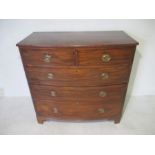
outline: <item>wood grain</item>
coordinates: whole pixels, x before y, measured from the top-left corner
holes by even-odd
[[[25,49],[20,49],[22,53],[23,58],[25,65],[29,66],[33,65],[40,66],[70,66],[74,65],[75,61],[74,63],[74,49],[70,49],[64,48],[66,49],[27,49],[29,50]],[[51,62],[48,62],[48,63],[44,61],[46,53],[47,54],[51,56]]]
[[[29,82],[32,84],[46,85],[59,86],[101,86],[113,84],[117,84],[126,83],[128,80],[128,68],[129,68],[127,64],[123,64],[125,65],[105,65],[102,67],[95,67],[91,68],[89,67],[85,68],[77,67],[71,68],[65,67],[61,68],[43,67],[28,67],[26,68],[28,76]],[[103,73],[109,74],[107,80],[106,78],[104,79]],[[52,79],[50,79],[48,78],[48,74],[53,74]]]
[[[49,118],[66,119],[78,120],[89,119],[87,120],[93,119],[97,119],[110,118],[118,115],[120,112],[121,107],[120,104],[102,104],[98,103],[94,104],[89,104],[79,102],[79,104],[75,104],[68,102],[68,104],[63,104],[65,103],[59,104],[52,104],[49,102],[44,102],[46,103],[40,102],[39,101],[36,105],[37,109],[37,113],[40,117],[41,116]],[[104,113],[102,113],[98,110],[100,109],[104,109]],[[80,103],[80,107],[79,105]],[[56,109],[58,110],[55,110]]]
[[[98,66],[103,66],[107,64],[111,65],[112,64],[117,64],[121,65],[128,64],[131,57],[132,51],[133,53],[133,48],[127,48],[113,49],[109,49],[105,50],[107,49],[97,48],[81,48],[83,49],[78,49],[79,51],[79,65],[82,66],[95,66],[100,65]],[[109,62],[104,62],[102,61],[102,57],[105,53],[106,54],[110,55],[111,59]]]
[[[124,92],[126,88],[126,85],[116,85],[100,87],[81,87],[83,86],[77,87],[56,87],[52,86],[36,85],[31,85],[32,94],[34,98],[34,100],[60,100],[58,99],[65,100],[93,100],[97,101],[98,100],[102,100],[106,99],[110,100],[110,98],[113,98],[118,96],[120,99],[123,95],[124,97]],[[102,91],[106,92],[106,96],[104,97],[100,97],[99,93],[100,94],[101,90]],[[51,91],[54,91],[56,95],[54,97],[51,95]],[[115,102],[115,100],[112,101]]]

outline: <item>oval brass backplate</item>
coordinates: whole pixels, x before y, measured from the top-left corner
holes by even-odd
[[[51,57],[52,59],[51,55],[47,54],[45,54],[44,58],[44,62],[47,63],[51,62]]]
[[[55,106],[53,109],[53,113],[58,113],[58,110]]]
[[[100,97],[104,97],[108,94],[104,91],[100,91],[99,94]]]
[[[110,78],[109,77],[109,74],[107,73],[102,73],[101,76],[103,80],[106,79]]]
[[[108,54],[103,54],[102,57],[102,61],[105,62],[109,62],[111,60],[111,56]]]
[[[55,91],[51,91],[50,93],[52,97],[55,97],[56,96],[56,92]]]
[[[54,76],[52,73],[48,73],[47,78],[49,79],[53,79],[53,75]]]
[[[105,109],[103,108],[99,108],[98,111],[100,113],[104,113],[105,111]]]

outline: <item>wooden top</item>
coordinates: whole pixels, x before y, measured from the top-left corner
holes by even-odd
[[[22,47],[47,47],[45,48],[52,47],[94,47],[117,46],[131,46],[136,45],[139,43],[133,39],[124,32],[122,31],[87,31],[85,32],[35,32],[30,35],[26,38],[17,44],[17,46]]]

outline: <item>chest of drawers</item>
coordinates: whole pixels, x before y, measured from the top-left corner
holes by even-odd
[[[31,94],[38,122],[42,123],[47,120],[55,119],[60,120],[70,120],[74,121],[85,120],[100,120],[105,119],[112,120],[116,123],[120,122],[124,102],[131,69],[137,42],[122,31],[98,31],[96,32],[35,32],[17,44],[20,52],[23,64]]]

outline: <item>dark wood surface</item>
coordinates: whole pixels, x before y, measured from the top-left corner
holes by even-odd
[[[39,49],[41,48],[24,49],[22,48],[20,49],[22,53],[24,58],[23,60],[25,64],[25,65],[34,66],[78,66],[76,65],[85,66],[93,66],[111,64],[120,64],[128,62],[132,56],[133,50],[135,48],[127,47],[125,48],[110,49],[98,48],[53,48],[51,49],[47,48]],[[105,54],[109,54],[111,57],[111,61],[107,62],[103,62],[102,60],[102,56]],[[47,63],[44,62],[44,58],[47,53],[50,57],[51,55],[51,62]],[[37,51],[37,55],[36,53]]]
[[[68,120],[81,120],[86,119],[84,120],[97,119],[103,119],[107,118],[110,119],[111,117],[115,117],[120,113],[121,107],[120,102],[117,102],[116,100],[116,104],[104,104],[98,103],[94,104],[83,102],[79,102],[79,104],[77,104],[73,102],[66,102],[69,104],[64,104],[65,100],[62,104],[56,104],[60,102],[58,102],[54,104],[51,104],[51,102],[38,102],[36,105],[37,112],[39,116],[43,116],[49,118],[61,119]],[[99,109],[104,109],[104,113],[100,112],[99,113]],[[56,108],[57,108],[57,110],[53,110]],[[80,106],[78,105],[81,104]]]
[[[129,61],[130,58],[132,53],[133,53],[133,48],[125,48],[111,49],[107,49],[107,50],[100,48],[85,48],[80,49],[76,49],[80,52],[78,52],[79,60],[79,62],[78,60],[80,66],[95,66],[99,65],[99,66],[103,65],[104,66],[106,64],[115,64],[120,63],[118,64],[123,65],[123,62],[125,62]],[[111,56],[111,60],[108,62],[103,62],[102,60],[102,56],[105,54],[107,54]]]
[[[57,48],[59,49],[27,49],[29,50],[21,49],[21,50],[23,54],[24,59],[23,59],[25,64],[28,65],[37,65],[52,66],[50,65],[55,66],[73,66],[75,62],[74,61],[74,49],[61,49]],[[51,55],[51,62],[47,63],[44,62],[44,58],[47,53],[50,57]],[[36,53],[37,51],[37,55]]]
[[[107,99],[109,100],[112,98],[119,97],[119,98],[123,96],[123,92],[125,91],[126,85],[116,85],[100,87],[63,87],[48,86],[38,85],[31,85],[32,92],[32,96],[33,94],[35,100],[72,100],[92,100],[94,101]],[[106,93],[106,96],[100,96],[100,92],[103,91]],[[51,91],[53,91],[55,92],[55,96],[53,96],[51,95]],[[112,101],[115,102],[115,100]]]
[[[122,31],[116,32],[109,32],[56,32],[34,33],[19,43],[18,44],[23,63],[24,68],[28,82],[38,122],[42,123],[47,120],[51,119],[66,120],[93,120],[108,119],[113,120],[117,123],[119,123],[121,118],[127,88],[136,46],[138,43],[123,32]],[[104,62],[102,58],[105,54],[110,56],[111,59],[107,62]],[[45,62],[45,55],[51,56],[50,62]],[[102,73],[108,73],[108,78],[103,78]],[[100,95],[101,91],[107,94],[105,96]],[[47,77],[52,73],[52,78]]]
[[[41,47],[39,48],[46,47],[80,47],[107,46],[115,46],[120,45],[122,46],[137,45],[138,43],[124,32],[122,31],[91,31],[87,32],[35,32],[30,35],[26,38],[17,44],[17,46],[23,47],[21,46],[28,47]]]

